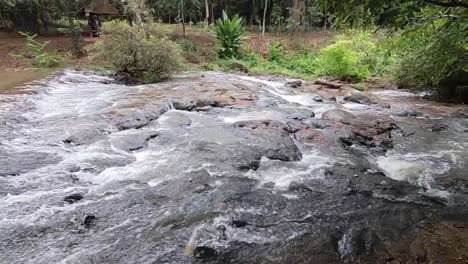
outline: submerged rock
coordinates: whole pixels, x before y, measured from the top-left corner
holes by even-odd
[[[81,200],[83,199],[83,195],[79,193],[77,193],[69,195],[64,198],[64,201],[71,204]]]
[[[448,129],[448,126],[444,124],[436,123],[438,124],[434,124],[426,127],[426,129],[432,132],[439,132],[444,131]]]

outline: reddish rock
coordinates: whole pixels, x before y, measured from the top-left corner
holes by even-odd
[[[327,136],[320,131],[315,129],[309,128],[305,129],[303,129],[296,132],[295,134],[295,138],[300,141],[315,142],[322,142],[326,140]]]

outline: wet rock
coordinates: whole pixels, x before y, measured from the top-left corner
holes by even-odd
[[[323,98],[320,96],[316,96],[312,98],[314,99],[313,100],[316,102],[323,102]]]
[[[249,69],[244,65],[240,63],[235,62],[231,65],[231,69],[235,71],[243,72],[244,73],[248,73],[249,71]]]
[[[355,117],[356,116],[346,111],[338,109],[333,109],[327,111],[322,114],[322,118],[326,120],[338,121],[339,122],[343,120],[354,119]]]
[[[163,113],[168,110],[161,107],[159,107],[150,112],[148,109],[131,109],[121,110],[115,113],[110,113],[112,114],[107,117],[112,119],[110,123],[114,123],[114,126],[120,131],[131,129],[138,129],[142,128],[146,126],[154,120],[158,119]]]
[[[211,260],[216,258],[218,254],[216,250],[212,248],[205,246],[199,246],[201,247],[196,247],[193,251],[193,257],[197,259],[201,259],[205,261]]]
[[[172,112],[168,112],[161,116],[158,120],[158,124],[162,125],[166,127],[177,127],[190,126],[192,123],[191,119],[186,115],[181,113],[174,112],[170,111]]]
[[[110,140],[111,144],[115,147],[122,150],[127,151],[134,151],[139,150],[145,147],[150,140],[158,136],[156,132],[151,133],[151,132],[133,131],[129,133],[129,132],[118,134],[113,134]]]
[[[318,119],[309,119],[309,120],[302,121],[309,126],[309,127],[317,129],[323,129],[332,127],[334,124],[334,122],[330,120]]]
[[[204,106],[202,107],[196,107],[194,110],[194,111],[199,112],[208,112],[212,110],[214,108],[210,106]]]
[[[66,202],[72,204],[78,201],[83,199],[83,195],[79,193],[75,193],[65,197],[64,200]]]
[[[391,107],[392,106],[388,103],[378,103],[377,107],[381,109],[390,109]]]
[[[306,185],[302,183],[294,182],[292,182],[288,187],[288,191],[293,192],[297,192],[301,193],[306,192],[312,192],[312,189],[311,189]]]
[[[61,159],[55,155],[46,153],[38,152],[29,151],[25,152],[0,152],[0,176],[16,176],[20,174],[24,173],[47,166],[53,164],[57,163],[61,161]]]
[[[426,129],[432,132],[439,132],[444,131],[448,129],[448,126],[444,124],[436,123],[438,124],[435,124],[428,126],[425,127]]]
[[[286,133],[274,131],[269,131],[266,129],[259,130],[253,130],[252,132],[259,137],[257,143],[262,144],[253,148],[254,153],[253,154],[257,153],[257,158],[266,157],[273,160],[290,161],[298,161],[302,159],[302,154],[299,149],[289,135]],[[267,145],[262,145],[264,144],[269,144]]]
[[[365,137],[371,137],[392,131],[393,129],[397,128],[396,124],[394,120],[388,117],[382,115],[368,114],[362,114],[354,118],[346,119],[341,120],[341,123],[352,126],[354,128],[354,132],[359,134]]]
[[[287,122],[287,126],[289,127],[289,133],[295,133],[301,130],[304,130],[309,128],[311,127],[307,124],[302,122],[293,121],[289,121],[291,122]]]
[[[288,87],[293,88],[297,88],[302,86],[302,81],[300,80],[296,80],[298,81],[291,81],[286,83],[285,86]]]
[[[419,243],[417,242],[419,241],[414,241],[410,244],[409,248],[410,252],[414,258],[417,262],[417,263],[426,262],[427,260],[427,252],[423,245]]]
[[[81,167],[77,165],[71,165],[68,169],[69,172],[73,173],[77,172],[81,170]]]
[[[362,93],[355,93],[349,96],[345,96],[344,99],[346,101],[362,104],[369,105],[374,103],[371,99]]]
[[[339,89],[344,85],[340,82],[338,81],[334,81],[337,79],[329,78],[322,78],[320,79],[315,81],[314,84],[316,84],[324,86],[327,88],[332,89]]]
[[[94,173],[99,173],[103,171],[107,168],[114,167],[123,167],[135,161],[137,159],[133,156],[120,154],[112,151],[105,152],[101,152],[101,156],[95,156],[91,155],[88,157],[83,157],[82,162],[86,164],[86,167],[82,167],[82,172],[96,174]]]
[[[231,224],[231,226],[238,228],[242,228],[247,226],[250,224],[246,221],[242,220],[235,220],[233,219],[230,224]]]
[[[95,221],[97,220],[97,217],[93,215],[87,215],[84,220],[83,225],[88,229],[95,225]]]
[[[194,188],[194,193],[201,194],[199,193],[203,193],[209,191],[213,189],[213,187],[208,184],[204,184],[199,186],[198,186]]]
[[[237,166],[237,167],[240,171],[244,171],[247,172],[251,170],[255,171],[256,170],[259,168],[260,164],[260,159],[258,158],[254,158],[257,159],[246,163],[243,163]]]
[[[315,115],[313,111],[305,109],[300,109],[302,110],[297,110],[292,113],[288,116],[288,118],[296,120],[304,120],[313,117],[315,117]]]
[[[120,72],[120,73],[115,74],[113,77],[116,83],[128,85],[135,84],[135,79],[133,78],[127,73]]]
[[[69,128],[64,137],[61,141],[67,145],[76,146],[85,145],[90,144],[105,138],[105,132],[96,124],[80,124]]]
[[[207,99],[201,98],[197,99],[189,98],[177,100],[172,103],[175,109],[185,111],[192,111],[196,109],[204,108],[209,107],[224,107],[232,104],[232,98],[220,97],[214,97],[210,99]]]
[[[270,120],[250,120],[248,121],[240,121],[233,124],[234,127],[242,128],[255,129],[270,129],[274,130],[281,131],[289,132],[290,130],[289,126],[285,124],[278,121]]]
[[[370,148],[374,148],[373,150],[377,152],[384,152],[393,147],[393,143],[391,133],[393,129],[397,128],[395,121],[385,116],[370,114],[363,114],[352,118],[340,120],[341,124],[345,125],[351,130],[342,130],[345,134],[338,136],[344,147],[358,146],[361,145]]]
[[[313,142],[322,142],[326,140],[326,135],[322,133],[322,132],[315,129],[309,128],[305,129],[303,129],[296,132],[295,134],[295,138],[300,141]]]
[[[450,115],[451,118],[468,118],[468,108],[463,108],[465,109],[460,109],[456,111],[451,114]]]
[[[401,110],[393,112],[392,114],[396,116],[403,117],[416,117],[424,115],[420,112],[415,110],[408,109],[404,109],[406,110]]]
[[[342,258],[346,257],[348,258],[353,257],[357,257],[374,254],[379,251],[380,251],[383,246],[381,240],[378,236],[375,231],[365,228],[364,229],[348,231],[338,243],[338,250]]]

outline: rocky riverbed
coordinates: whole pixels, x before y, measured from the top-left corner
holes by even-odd
[[[375,89],[363,93],[344,83],[334,87],[312,82],[212,72],[186,74],[166,83],[130,87],[115,83],[108,77],[86,72],[67,70],[62,73],[25,87],[27,93],[0,95],[0,263],[400,263],[468,263],[468,111],[467,107],[439,105],[422,99],[420,95],[392,89]]]

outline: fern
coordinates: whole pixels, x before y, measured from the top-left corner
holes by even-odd
[[[44,50],[49,45],[50,41],[46,41],[42,43],[36,41],[37,34],[30,34],[22,32],[18,33],[26,38],[26,46],[29,52],[27,55],[23,53],[18,56],[30,59],[31,66],[40,67],[55,67],[59,65],[63,61],[59,56],[50,54]]]

